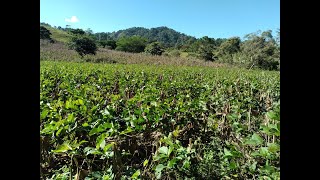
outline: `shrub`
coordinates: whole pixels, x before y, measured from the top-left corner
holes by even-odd
[[[73,48],[82,58],[85,55],[90,54],[95,55],[97,50],[97,47],[94,41],[94,40],[91,39],[87,37],[73,37],[70,43],[69,42],[69,46],[72,50]]]
[[[50,36],[52,35],[50,31],[46,28],[44,26],[40,26],[40,39],[45,39],[51,41],[49,42],[53,42],[52,38]]]
[[[138,53],[143,52],[146,46],[147,41],[146,39],[139,36],[134,36],[130,37],[123,37],[119,39],[116,43],[116,50],[128,52]]]
[[[158,56],[162,55],[162,54],[164,51],[162,44],[161,44],[158,42],[154,42],[149,44],[148,44],[145,49],[145,52],[152,55],[160,55]]]

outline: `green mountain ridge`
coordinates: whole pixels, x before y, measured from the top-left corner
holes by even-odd
[[[122,37],[140,36],[146,38],[150,41],[158,41],[162,43],[166,47],[174,47],[181,46],[184,44],[193,42],[197,40],[197,38],[185,34],[172,29],[165,26],[161,26],[161,27],[150,28],[150,29],[142,27],[134,27],[116,31],[112,32],[100,32],[92,34],[94,35],[96,39],[105,40],[117,40]],[[56,28],[46,23],[40,23],[41,26],[45,26],[52,34],[52,38],[57,41],[62,42],[67,42],[68,40],[72,35],[67,33],[67,28],[62,28],[60,27]]]
[[[109,37],[116,40],[124,36],[136,36],[134,35],[140,36],[146,38],[151,41],[158,41],[162,43],[167,47],[173,47],[180,46],[187,43],[188,42],[192,42],[196,41],[196,38],[177,31],[173,29],[169,28],[165,26],[161,26],[161,27],[150,28],[150,29],[142,27],[134,27],[122,30],[114,31],[116,32],[109,33]]]

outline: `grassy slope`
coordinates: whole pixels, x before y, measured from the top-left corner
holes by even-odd
[[[51,38],[52,36],[52,39],[56,40],[56,41],[65,43],[73,36],[64,31],[57,29],[54,28],[49,26],[44,25],[44,27],[45,27],[52,33]]]

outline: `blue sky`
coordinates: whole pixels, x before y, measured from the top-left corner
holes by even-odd
[[[180,32],[199,38],[205,36],[216,38],[228,38],[234,36],[242,37],[246,34],[262,30],[262,31],[270,29],[275,32],[280,26],[280,0],[40,0],[40,22],[45,22],[55,26],[65,27],[68,23],[73,28],[91,29],[95,32],[110,32],[133,27],[144,27],[149,28],[162,26],[166,26]]]

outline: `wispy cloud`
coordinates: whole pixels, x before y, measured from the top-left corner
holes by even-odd
[[[79,22],[79,19],[75,16],[70,17],[72,18],[66,18],[65,21],[68,22],[74,23]]]

